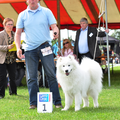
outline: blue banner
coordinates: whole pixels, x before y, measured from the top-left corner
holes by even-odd
[[[39,94],[39,102],[50,102],[51,98],[50,94]]]

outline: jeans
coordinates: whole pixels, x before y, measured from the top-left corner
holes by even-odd
[[[44,68],[45,73],[47,77],[48,81],[49,88],[53,95],[53,103],[54,105],[59,104],[61,104],[61,99],[58,87],[58,84],[56,78],[55,70],[54,59],[53,54],[52,54],[45,56],[42,55],[41,50],[42,49],[46,47],[50,46],[49,43],[45,43],[47,44],[44,44],[33,50],[27,51],[25,51],[25,60],[26,64],[27,80],[27,84],[29,93],[29,97],[30,105],[37,105],[37,92],[39,92],[39,87],[37,77],[38,66],[39,60],[40,59],[42,64]]]
[[[15,80],[16,86],[20,86],[21,84],[21,82],[25,74],[25,69],[23,68],[18,68],[20,69],[16,69],[15,75],[16,73],[16,79]]]

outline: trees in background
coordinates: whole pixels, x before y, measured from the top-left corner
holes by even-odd
[[[120,30],[114,30],[114,32],[110,35],[113,37],[118,39],[119,41],[120,39]]]

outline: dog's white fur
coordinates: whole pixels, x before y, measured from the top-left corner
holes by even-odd
[[[91,59],[87,58],[83,58],[83,59],[80,65],[74,58],[74,56],[70,55],[66,57],[59,57],[57,61],[57,74],[58,84],[59,82],[65,94],[65,106],[63,110],[68,110],[71,105],[72,105],[74,97],[75,99],[75,111],[81,110],[80,109],[80,105],[82,102],[82,97],[83,99],[83,103],[84,103],[83,107],[89,106],[88,96],[90,95],[93,99],[94,105],[94,107],[98,107],[98,96],[100,92],[102,89],[102,79],[103,75],[102,70],[99,64],[95,61]]]

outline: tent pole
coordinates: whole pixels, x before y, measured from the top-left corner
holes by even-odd
[[[110,71],[109,58],[109,44],[108,37],[108,33],[106,33],[107,46],[107,55],[108,67],[108,81],[110,87]],[[106,29],[108,29],[107,18],[107,7],[106,0],[105,1],[105,10],[106,22]]]
[[[57,15],[58,27],[59,31],[58,44],[59,49],[61,50],[61,46],[60,37],[61,36],[60,31],[60,0],[57,0]]]
[[[69,39],[69,35],[68,24],[67,26],[67,35]]]

